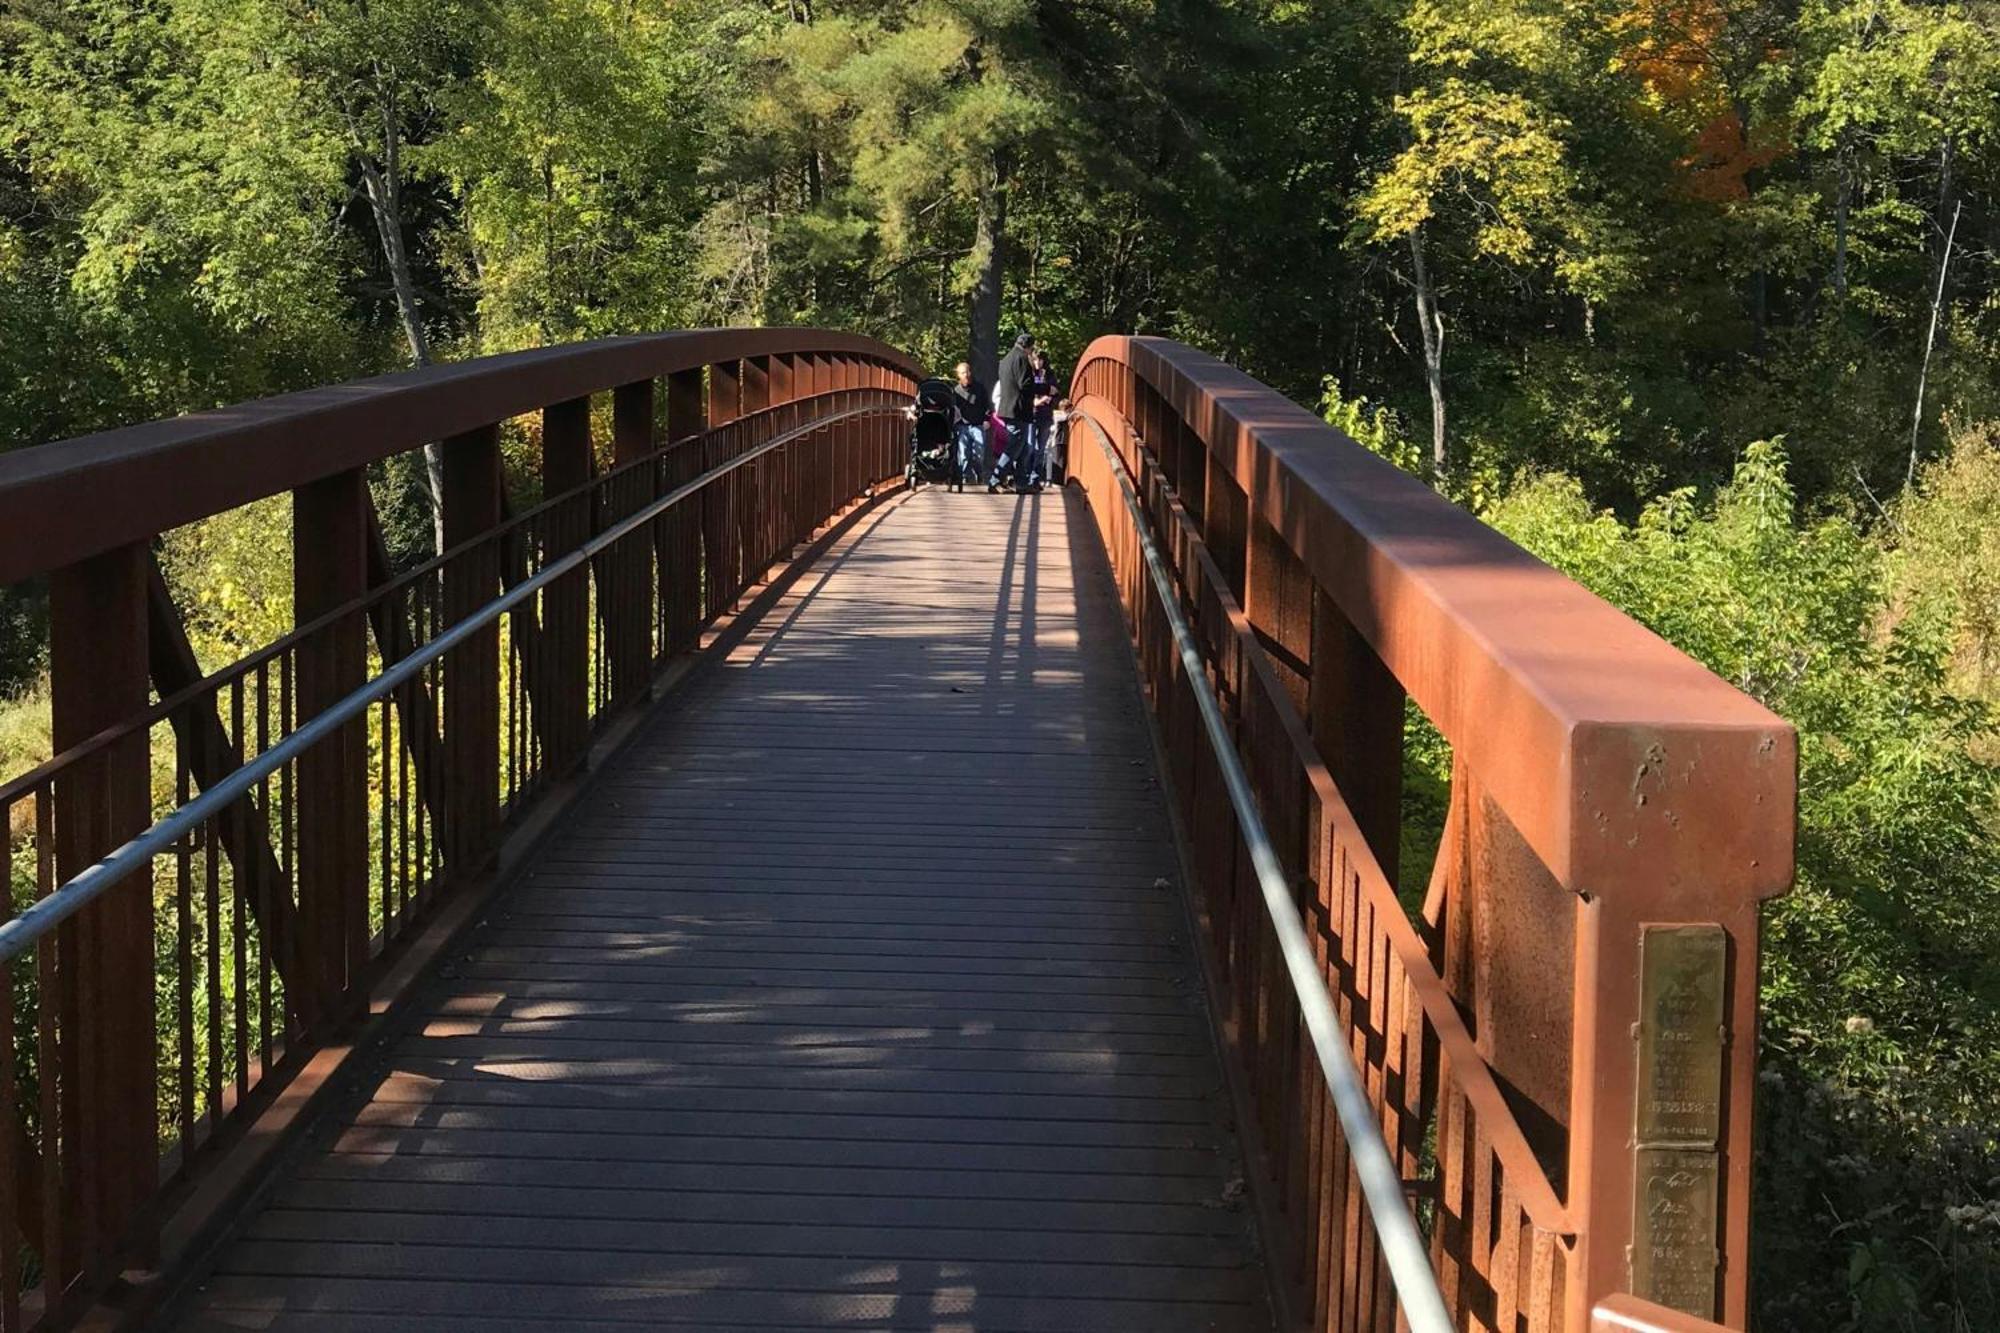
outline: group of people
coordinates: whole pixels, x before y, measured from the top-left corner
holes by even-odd
[[[954,438],[958,464],[965,478],[985,480],[989,494],[1008,484],[1021,493],[1037,493],[1054,480],[1061,465],[1062,430],[1068,417],[1068,404],[1050,369],[1048,359],[1029,333],[1021,332],[1000,364],[996,384],[991,391],[977,381],[968,362],[955,366],[955,385],[952,392]]]

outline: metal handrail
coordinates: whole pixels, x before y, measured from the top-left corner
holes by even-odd
[[[1405,1199],[1402,1179],[1383,1139],[1335,1007],[1294,904],[1291,886],[1263,821],[1197,643],[1181,611],[1174,581],[1148,530],[1148,519],[1123,461],[1099,422],[1083,417],[1097,436],[1133,521],[1135,535],[1172,634],[1249,854],[1296,998],[1341,1125],[1396,1294],[1412,1333],[1453,1333],[1453,1326],[1422,1236]]]
[[[842,421],[901,411],[886,404],[848,410],[803,424],[701,474],[553,562],[460,621],[314,717],[277,744],[234,770],[231,774],[0,925],[0,963],[13,960],[71,916],[250,791],[267,776],[359,716],[382,697],[416,677],[421,670],[551,584],[577,570],[660,515],[722,477],[787,443]]]

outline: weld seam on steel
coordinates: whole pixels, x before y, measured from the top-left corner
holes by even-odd
[[[1388,1151],[1334,1006],[1297,913],[1289,882],[1256,806],[1254,796],[1192,634],[1180,610],[1175,584],[1148,530],[1147,518],[1125,467],[1103,428],[1089,417],[1130,514],[1158,601],[1166,616],[1241,829],[1298,1003],[1339,1117],[1382,1251],[1411,1333],[1454,1333],[1424,1240],[1405,1201],[1402,1179]]]
[[[817,419],[774,438],[692,480],[555,561],[447,630],[311,719],[280,743],[254,758],[143,833],[136,836],[0,926],[0,963],[16,958],[62,922],[255,787],[264,778],[365,712],[368,707],[545,587],[582,566],[669,509],[720,478],[779,447],[843,420],[898,410],[879,406],[856,408]]]

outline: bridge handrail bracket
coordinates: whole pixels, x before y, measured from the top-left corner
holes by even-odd
[[[901,469],[915,365],[893,348],[845,333],[786,329],[701,331],[577,345],[335,386],[0,458],[0,582],[51,571],[56,758],[0,786],[16,871],[0,934],[0,998],[0,1029],[25,1028],[0,1055],[0,1190],[15,1216],[0,1226],[0,1333],[68,1320],[119,1270],[148,1268],[238,1159],[245,1127],[278,1105],[301,1072],[333,1056],[380,980],[397,974],[428,934],[575,783],[563,781],[613,741],[747,585]],[[296,628],[238,661],[201,675],[149,548],[161,530],[288,489],[293,491]],[[369,501],[364,464],[443,439],[445,551],[414,569],[393,572]],[[507,515],[497,446],[500,421],[541,409],[544,501]],[[590,395],[610,390],[617,465],[593,476]],[[155,987],[110,983],[153,966]]]
[[[1305,411],[1217,360],[1160,338],[1099,338],[1080,359],[1071,392],[1133,479],[1134,513],[1158,537],[1282,856],[1321,890],[1304,905],[1349,1030],[1368,1035],[1368,1078],[1393,1149],[1440,1158],[1438,1216],[1456,1215],[1447,1300],[1554,1305],[1562,1328],[1582,1333],[1598,1299],[1632,1289],[1740,1326],[1747,1307],[1749,1113],[1754,1082],[1758,905],[1790,883],[1797,741],[1790,727],[1653,635]],[[1405,696],[1422,708],[1452,746],[1451,800],[1423,917],[1411,922],[1396,898]],[[1646,1010],[1675,986],[1698,986],[1716,1019],[1694,1065],[1693,1101],[1656,1080],[1685,1078],[1651,1036],[1674,1011]],[[1714,1240],[1640,1232],[1640,1191],[1668,1190],[1687,1217],[1713,1216]],[[1288,1159],[1309,1178],[1295,1189],[1316,1216],[1341,1187],[1311,1144]],[[1261,1016],[1271,1004],[1250,955],[1233,978]],[[1504,1189],[1498,1214],[1469,1186],[1488,1169]],[[1224,922],[1221,968],[1239,965],[1237,926]],[[1338,1291],[1316,1295],[1316,1313],[1352,1306]],[[1661,1119],[1676,1104],[1708,1108],[1679,1125]],[[1108,548],[1121,537],[1091,490]],[[1138,586],[1128,568],[1120,581],[1136,617]],[[1312,1106],[1269,1113],[1311,1119]]]

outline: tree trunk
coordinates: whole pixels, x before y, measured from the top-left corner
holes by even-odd
[[[1918,459],[1919,441],[1928,376],[1941,312],[1944,307],[1951,254],[1962,205],[1961,201],[1954,211],[1941,255],[1938,279],[1921,366],[1912,426],[1910,451],[1906,472],[1906,490],[1914,481],[1914,473]]]
[[[1835,250],[1833,284],[1837,301],[1844,303],[1847,295],[1847,262],[1849,215],[1853,178],[1851,137],[1844,133],[1839,158],[1839,176],[1835,206]]]
[[[540,331],[544,344],[553,342],[553,313],[556,303],[556,248],[554,224],[555,210],[554,176],[552,155],[545,151],[541,163],[541,173],[544,190],[543,240],[544,244],[544,269],[539,318]]]
[[[1441,481],[1448,473],[1448,457],[1446,443],[1446,414],[1442,370],[1442,350],[1445,336],[1442,318],[1438,310],[1435,291],[1430,284],[1421,231],[1413,229],[1410,238],[1414,292],[1422,340],[1426,380],[1432,407],[1432,463],[1435,476]]]
[[[1000,309],[1005,268],[1007,184],[1010,173],[1010,154],[1003,148],[994,150],[990,176],[979,200],[974,253],[979,269],[970,297],[970,327],[968,360],[980,382],[990,385],[995,381],[1000,355]]]
[[[1752,322],[1752,355],[1754,360],[1761,364],[1767,359],[1768,290],[1766,270],[1761,266],[1752,272],[1750,283],[1750,298]]]
[[[412,270],[404,240],[400,202],[400,127],[393,94],[380,99],[381,141],[379,158],[369,151],[370,145],[357,145],[364,188],[370,204],[413,364],[419,367],[431,365],[433,359],[427,333],[423,325]],[[424,449],[427,482],[432,506],[435,552],[443,551],[442,464],[441,443],[433,442]]]

